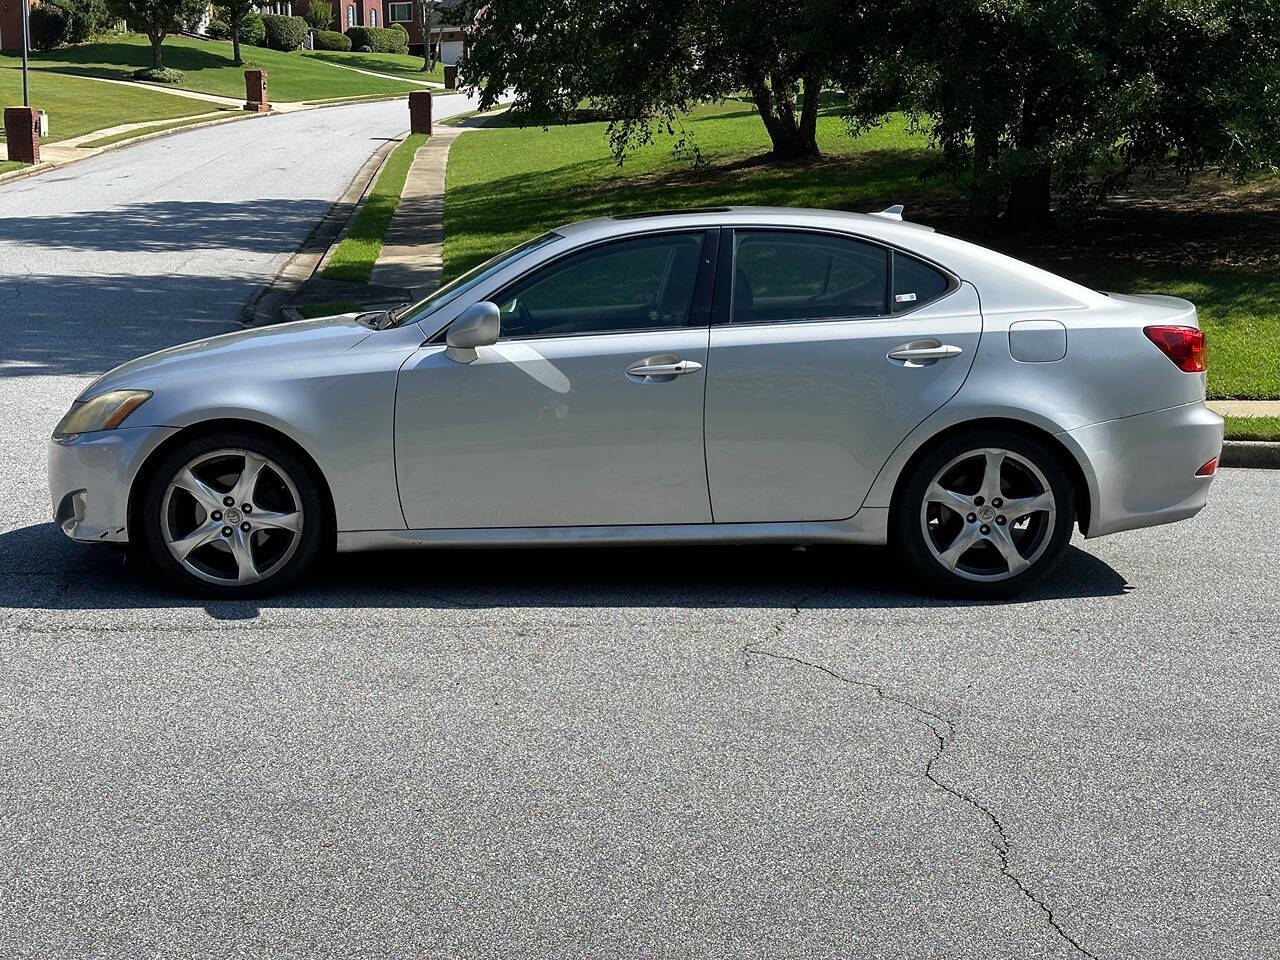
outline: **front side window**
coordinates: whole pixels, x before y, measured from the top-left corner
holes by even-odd
[[[501,334],[504,338],[566,335],[658,329],[688,325],[690,318],[702,247],[703,232],[642,237],[608,243],[582,251],[516,282],[496,298],[501,312]]]
[[[411,21],[412,17],[412,3],[392,3],[388,5],[389,15],[389,21],[393,23],[407,23]]]
[[[771,323],[882,316],[889,312],[887,301],[889,253],[885,248],[850,238],[805,232],[735,230],[731,323]]]
[[[425,319],[434,311],[450,303],[533,251],[563,239],[558,233],[550,232],[524,242],[482,263],[442,286],[422,300],[391,312],[394,326]]]

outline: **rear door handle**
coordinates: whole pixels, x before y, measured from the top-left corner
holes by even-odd
[[[904,362],[908,366],[922,366],[932,362],[957,356],[963,352],[959,346],[943,344],[936,340],[930,339],[910,342],[897,347],[886,355],[890,359]]]
[[[627,369],[627,374],[635,377],[658,376],[676,376],[694,373],[702,369],[702,364],[695,361],[681,360],[667,363],[641,363]]]

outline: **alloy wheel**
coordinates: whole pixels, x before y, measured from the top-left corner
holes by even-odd
[[[180,468],[168,482],[161,504],[161,533],[171,555],[185,570],[207,582],[225,586],[242,586],[259,582],[273,575],[288,563],[300,545],[304,518],[301,498],[292,477],[273,460],[251,450],[230,448],[203,453]]]
[[[1009,579],[1029,569],[1048,549],[1058,518],[1057,506],[1051,487],[1042,471],[1024,456],[1003,448],[981,448],[958,455],[940,469],[925,490],[920,516],[925,542],[934,558],[950,572],[966,579],[991,582]]]

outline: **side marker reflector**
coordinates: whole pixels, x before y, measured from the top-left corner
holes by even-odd
[[[1195,476],[1200,477],[1209,477],[1214,475],[1218,467],[1219,457],[1216,456],[1203,465],[1195,472]]]

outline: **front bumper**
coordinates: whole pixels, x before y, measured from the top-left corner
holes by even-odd
[[[1203,508],[1213,477],[1197,477],[1194,472],[1221,452],[1225,422],[1200,401],[1135,416],[1095,424],[1059,434],[1058,438],[1072,448],[1084,466],[1090,489],[1091,507],[1086,536],[1093,537],[1190,518]]]
[[[71,539],[84,542],[125,543],[129,541],[128,520],[129,492],[143,462],[158,445],[177,431],[171,427],[137,427],[83,434],[66,440],[50,440],[48,451],[48,477],[54,520]]]

